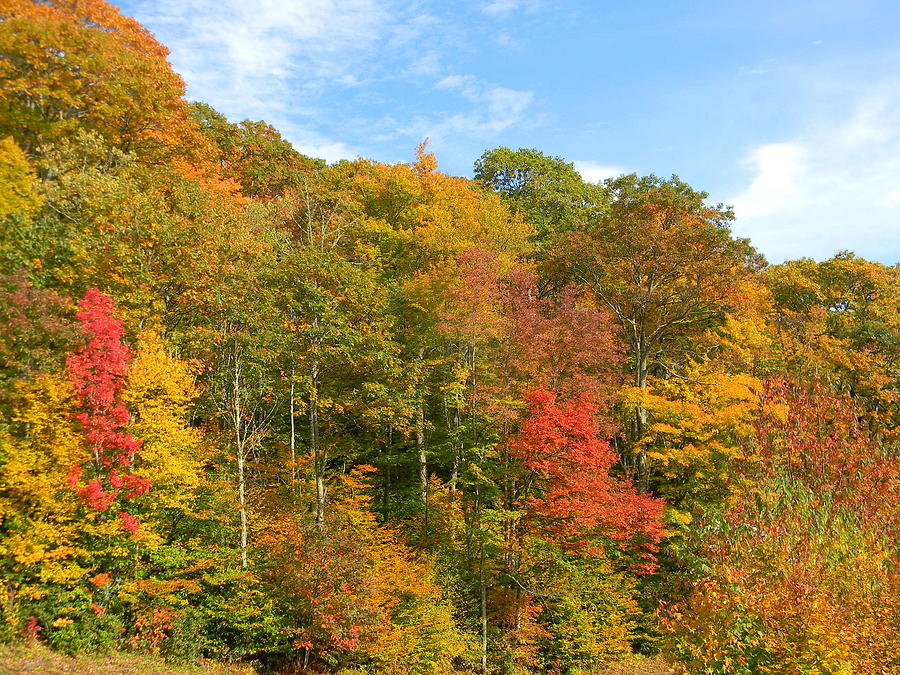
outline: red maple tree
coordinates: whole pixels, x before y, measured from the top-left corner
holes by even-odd
[[[93,477],[79,487],[85,468],[77,465],[70,468],[67,478],[69,484],[90,508],[105,511],[121,496],[129,500],[150,490],[149,481],[130,472],[141,442],[126,430],[130,415],[122,400],[122,393],[131,360],[131,351],[123,341],[124,325],[114,314],[114,304],[111,298],[94,288],[89,288],[79,304],[78,320],[87,341],[84,347],[67,359],[67,372],[81,410],[74,415],[81,425],[93,455]],[[122,510],[119,514],[125,530],[134,533],[139,528],[139,520]]]
[[[551,538],[573,549],[587,549],[607,541],[620,548],[633,548],[638,555],[637,571],[648,572],[655,568],[653,555],[663,534],[661,522],[663,502],[651,495],[638,492],[628,479],[614,477],[610,472],[617,459],[610,445],[598,435],[595,404],[583,397],[560,402],[546,389],[538,389],[527,395],[530,412],[518,434],[511,440],[510,449],[531,473],[532,490],[524,502],[542,530]]]

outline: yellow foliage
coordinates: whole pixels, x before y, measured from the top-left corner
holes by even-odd
[[[0,436],[0,455],[6,459],[0,466],[0,485],[5,486],[0,497],[0,510],[5,531],[0,543],[0,559],[7,559],[0,581],[10,590],[11,606],[15,605],[16,597],[38,600],[48,594],[49,584],[73,588],[90,572],[78,562],[86,557],[80,539],[95,514],[79,516],[79,502],[65,479],[69,469],[92,459],[82,435],[72,416],[73,394],[69,381],[59,374],[40,374],[31,382],[20,386],[18,403],[12,414],[13,421],[29,432],[22,437]]]
[[[187,364],[167,353],[164,341],[155,331],[147,330],[140,333],[136,354],[130,369],[124,395],[125,403],[132,415],[131,432],[143,441],[135,473],[150,480],[152,488],[145,500],[161,508],[185,508],[190,502],[201,481],[201,469],[206,450],[199,432],[188,426],[186,421],[190,405],[198,394],[193,375]]]
[[[380,611],[383,618],[375,642],[367,651],[384,672],[452,672],[451,661],[469,648],[465,637],[455,624],[450,606],[442,599],[440,588],[436,582],[433,562],[427,555],[419,554],[402,542],[396,529],[379,524],[369,507],[371,498],[367,491],[370,485],[366,477],[374,471],[373,467],[362,465],[353,469],[349,475],[342,476],[340,491],[343,495],[337,507],[353,525],[359,537],[366,542],[374,590],[370,600]]]
[[[761,381],[748,373],[730,373],[723,362],[708,359],[687,363],[678,377],[650,378],[647,390],[629,386],[620,391],[620,400],[626,411],[641,406],[648,412],[649,420],[644,437],[637,442],[635,451],[642,450],[653,468],[668,481],[666,489],[682,490],[666,494],[677,503],[688,497],[706,495],[713,485],[721,483],[726,475],[722,470],[725,463],[741,455],[741,439],[750,432],[750,425],[758,408],[758,389]],[[736,330],[741,323],[736,320],[731,327]]]
[[[66,486],[66,473],[71,466],[82,464],[91,458],[80,431],[71,417],[73,391],[68,381],[60,375],[38,375],[35,381],[20,388],[23,403],[13,416],[13,421],[28,428],[28,436],[24,440],[0,439],[0,444],[8,445],[5,453],[7,460],[0,468],[0,483],[4,484],[8,501],[7,508],[33,513],[52,514],[71,512],[73,500],[59,500],[59,491]]]
[[[361,160],[345,166],[352,171],[352,191],[348,196],[366,213],[366,228],[380,236],[391,236],[408,248],[417,267],[421,266],[423,256],[431,262],[439,263],[472,247],[486,247],[502,257],[512,258],[529,248],[528,238],[534,230],[517,215],[511,213],[498,195],[486,192],[470,180],[450,176],[438,171],[434,155],[425,152],[424,143],[417,151],[417,163],[390,165]]]
[[[34,192],[33,188],[36,178],[30,165],[24,153],[11,137],[0,139],[0,219],[13,215],[18,215],[28,220],[36,213],[42,203],[40,197]]]

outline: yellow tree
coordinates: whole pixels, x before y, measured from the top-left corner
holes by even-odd
[[[132,416],[130,427],[132,433],[142,441],[140,459],[135,472],[152,482],[153,488],[145,501],[156,513],[157,518],[165,518],[165,510],[184,510],[190,508],[193,498],[203,479],[202,465],[209,451],[199,431],[188,424],[189,409],[199,394],[189,364],[171,355],[160,335],[155,330],[145,330],[139,335],[135,357],[130,367],[123,398]]]
[[[37,179],[32,167],[21,149],[11,137],[0,139],[0,225],[0,272],[11,272],[15,267],[39,265],[39,261],[29,260],[23,245],[28,226],[39,211],[42,201],[36,190]]]
[[[900,362],[897,349],[900,344],[900,265],[889,267],[843,252],[828,260],[818,263],[810,259],[791,261],[766,269],[764,278],[775,302],[770,324],[775,336],[775,351],[784,369],[807,377],[817,375],[832,381],[862,404],[871,432],[896,439],[900,425]]]
[[[79,555],[79,537],[78,504],[65,480],[71,467],[89,461],[90,453],[83,435],[73,419],[74,390],[65,377],[57,374],[41,374],[31,383],[21,386],[18,404],[12,415],[13,431],[27,429],[27,433],[15,434],[5,431],[0,439],[3,448],[0,479],[4,535],[0,549],[4,564],[3,574],[6,582],[8,610],[15,607],[20,599],[36,600],[47,594],[46,584],[75,585],[88,571],[84,558]]]

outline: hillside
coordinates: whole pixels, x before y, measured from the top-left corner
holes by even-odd
[[[265,121],[232,122],[205,103],[186,101],[184,84],[152,33],[102,0],[8,0],[0,6],[0,640],[9,672],[173,672],[605,673],[677,671],[687,673],[899,673],[900,660],[900,269],[840,251],[823,262],[805,258],[774,265],[732,231],[734,213],[676,176],[626,174],[597,183],[586,182],[569,161],[532,149],[493,148],[476,160],[473,179],[444,174],[426,139],[402,164],[360,158],[330,163],[301,154]]]

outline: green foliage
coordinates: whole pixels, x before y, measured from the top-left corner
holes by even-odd
[[[75,614],[69,614],[51,623],[52,630],[48,634],[47,641],[53,649],[67,655],[99,653],[111,650],[117,643],[124,630],[121,618],[111,614],[97,615],[89,609]]]
[[[534,542],[541,549],[535,552],[536,575],[535,580],[541,590],[538,596],[544,607],[539,619],[545,622],[547,637],[542,640],[542,657],[545,663],[564,672],[576,672],[580,669],[594,668],[614,662],[630,653],[640,610],[636,601],[636,579],[622,572],[616,571],[610,561],[601,557],[587,557],[573,556],[548,543]]]
[[[525,220],[536,227],[538,241],[545,241],[554,233],[580,228],[603,212],[610,202],[607,187],[586,182],[575,169],[573,164],[558,157],[550,157],[535,149],[521,149],[514,151],[503,146],[485,152],[474,164],[474,178],[496,192],[504,195]]]
[[[807,259],[788,262],[765,270],[764,279],[772,294],[775,307],[770,321],[779,338],[782,368],[803,374],[825,370],[840,382],[842,387],[863,403],[868,426],[871,431],[895,440],[900,419],[900,377],[896,355],[900,347],[900,266],[889,267],[862,259],[847,251],[820,263]]]
[[[411,162],[389,165],[362,159],[329,165],[299,154],[276,129],[262,121],[233,124],[206,104],[185,102],[182,83],[151,34],[102,0],[7,0],[0,9],[0,545],[0,641],[41,642],[72,655],[126,648],[178,662],[212,658],[270,671],[437,673],[594,673],[631,653],[666,645],[688,673],[855,673],[900,671],[898,568],[898,270],[842,253],[823,263],[801,260],[770,267],[729,229],[733,213],[677,178],[622,176],[595,186],[584,181],[570,162],[532,150],[489,149],[476,163],[475,181],[443,174],[423,142]],[[73,310],[87,290],[99,318],[78,333]]]
[[[239,184],[244,195],[255,198],[271,198],[281,196],[287,190],[307,184],[312,173],[325,167],[324,161],[310,158],[300,154],[280,134],[275,128],[261,121],[253,122],[246,120],[236,125],[229,123],[225,117],[204,103],[196,102],[190,104],[190,112],[201,131],[218,148],[217,161],[223,175],[234,180]]]

